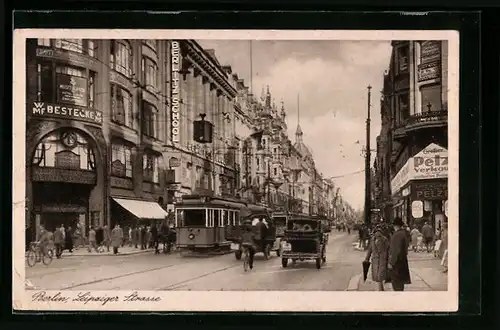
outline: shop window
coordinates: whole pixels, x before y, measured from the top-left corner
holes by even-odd
[[[157,90],[158,88],[158,67],[155,61],[154,62],[151,58],[144,56],[142,58],[142,72],[143,80],[146,86],[146,88],[152,89],[153,92]]]
[[[132,73],[132,48],[130,43],[126,40],[111,40],[110,57],[110,64],[111,68],[127,77],[131,77]]]
[[[96,166],[95,152],[92,147],[88,142],[86,138],[74,131],[58,131],[50,134],[40,141],[35,150],[32,162],[34,166],[45,167],[50,167],[80,170],[95,170]]]
[[[434,111],[438,111],[442,109],[441,88],[441,84],[430,85],[422,86],[420,89],[422,100],[422,112]]]
[[[85,39],[38,39],[37,46],[52,47],[57,48],[66,51],[78,53],[88,55],[94,57],[96,48],[95,44],[93,40]]]
[[[150,182],[159,183],[159,166],[160,156],[149,152],[143,155],[143,180],[147,182]]]
[[[148,40],[143,40],[143,43],[148,47],[155,52],[157,51],[157,40],[151,39],[146,39]]]
[[[117,142],[112,142],[112,175],[119,177],[125,177],[132,178],[132,164],[131,155],[132,151],[131,147]]]
[[[142,108],[142,134],[154,138],[158,138],[158,111],[156,107],[148,102],[143,101]]]
[[[37,63],[37,101],[53,102],[54,87],[55,86],[53,76],[52,63],[48,62]],[[47,38],[42,40],[48,40]]]
[[[111,94],[111,98],[112,120],[117,123],[131,128],[135,128],[134,127],[133,102],[131,93],[125,89],[115,84],[110,85]]]

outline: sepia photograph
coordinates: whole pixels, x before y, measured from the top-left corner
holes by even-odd
[[[458,309],[458,31],[332,31],[86,30],[28,29],[14,32],[13,187],[13,309],[25,310],[282,311],[454,311]]]

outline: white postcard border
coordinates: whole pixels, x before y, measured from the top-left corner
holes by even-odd
[[[53,311],[151,311],[180,312],[210,311],[315,312],[449,312],[458,311],[458,209],[459,173],[458,168],[459,114],[459,32],[449,30],[417,30],[413,31],[383,30],[360,31],[356,30],[168,30],[28,29],[14,30],[13,71],[13,217],[13,255],[12,259],[13,271],[12,277],[13,309],[18,310]],[[234,292],[208,291],[139,291],[140,296],[159,297],[159,302],[123,302],[124,298],[133,291],[91,291],[92,295],[98,296],[117,297],[118,301],[104,304],[95,302],[84,303],[71,301],[80,291],[45,291],[47,295],[54,295],[60,292],[60,296],[68,297],[68,302],[45,302],[33,301],[32,296],[37,291],[25,290],[24,220],[25,216],[25,161],[26,105],[25,47],[27,38],[59,38],[63,37],[103,39],[202,39],[305,40],[448,40],[448,106],[450,110],[448,118],[448,141],[449,163],[448,185],[449,197],[449,253],[448,292],[365,292],[343,291],[256,291]]]

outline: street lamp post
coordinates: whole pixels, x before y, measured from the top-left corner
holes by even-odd
[[[371,161],[370,138],[370,124],[371,118],[370,120],[371,97],[371,90],[372,86],[370,85],[367,87],[368,91],[367,113],[366,126],[366,144],[365,167],[365,200],[364,207],[365,211],[364,218],[364,222],[368,227],[370,223],[371,195],[371,176],[370,165]]]

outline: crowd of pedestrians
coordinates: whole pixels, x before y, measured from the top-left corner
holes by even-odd
[[[42,252],[47,253],[51,249],[57,259],[61,258],[66,250],[71,254],[75,249],[86,248],[89,253],[99,253],[108,252],[112,249],[114,255],[119,254],[119,249],[123,247],[127,246],[142,250],[149,249],[154,249],[156,254],[160,253],[159,247],[162,243],[164,252],[170,252],[174,245],[176,238],[176,233],[174,228],[170,228],[166,222],[161,223],[145,224],[122,228],[118,223],[111,229],[107,226],[101,226],[91,227],[86,236],[78,224],[74,230],[71,226],[66,227],[62,225],[52,231],[48,230],[42,225],[40,225],[35,235],[34,234],[31,227],[26,227],[26,243],[25,250],[29,251],[34,235],[35,237],[35,242],[39,245]]]
[[[445,222],[441,229],[435,232],[429,224],[425,223],[420,230],[416,227],[410,230],[400,217],[396,217],[391,226],[382,220],[373,226],[373,230],[368,235],[368,243],[366,247],[367,251],[364,262],[370,264],[373,281],[377,283],[378,290],[384,291],[384,283],[390,282],[394,291],[404,291],[405,285],[411,284],[411,279],[408,261],[408,250],[412,250],[416,252],[424,251],[428,253],[434,252],[435,256],[441,258],[442,271],[447,273],[447,258],[448,252],[447,248],[448,238],[447,224]],[[360,229],[360,241],[366,242],[366,229]]]

